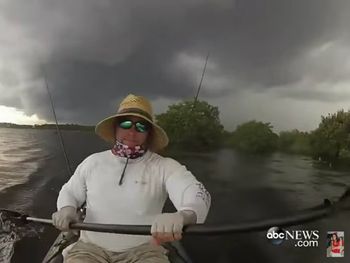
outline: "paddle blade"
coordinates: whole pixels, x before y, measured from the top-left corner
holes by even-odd
[[[21,214],[18,212],[12,211],[5,209],[0,209],[0,262],[9,263],[14,252],[14,244],[18,241],[25,237],[35,237],[39,236],[39,233],[43,232],[44,227],[40,224],[26,221],[26,216]]]

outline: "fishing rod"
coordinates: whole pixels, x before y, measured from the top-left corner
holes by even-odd
[[[44,76],[45,85],[50,101],[52,111],[55,121],[56,130],[59,137],[60,145],[61,145],[61,149],[63,152],[65,159],[67,171],[70,177],[72,175],[72,171],[70,163],[65,147],[63,138],[60,130],[59,127],[55,110],[54,104],[49,87],[45,72],[44,68],[42,66],[42,69]]]
[[[209,53],[208,51],[206,58],[202,73],[201,77],[197,90],[193,105],[192,110],[193,111],[198,100],[199,93],[202,85],[203,80],[205,75],[207,64],[209,57]]]
[[[44,67],[42,67],[42,71],[43,71],[46,89],[49,97],[52,111],[55,121],[56,128],[60,143],[62,152],[63,152],[65,159],[68,176],[71,176],[73,173],[68,156],[66,150],[62,134],[58,124],[57,116],[55,110],[55,108],[53,100],[49,87]],[[82,213],[86,204],[86,202],[85,202],[81,205],[80,210]]]

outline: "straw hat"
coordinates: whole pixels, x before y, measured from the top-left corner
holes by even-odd
[[[95,130],[96,134],[105,140],[110,142],[115,143],[115,128],[116,118],[124,116],[136,116],[141,118],[145,120],[152,125],[152,129],[149,135],[151,137],[149,141],[149,149],[156,152],[167,146],[169,141],[168,137],[166,133],[161,127],[156,124],[154,119],[152,107],[149,101],[144,97],[131,94],[124,98],[120,104],[116,114],[106,118],[101,121],[96,125]]]

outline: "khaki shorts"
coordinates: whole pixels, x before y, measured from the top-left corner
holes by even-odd
[[[86,243],[79,240],[72,247],[68,252],[65,258],[65,263],[132,263],[140,262],[149,263],[170,263],[167,255],[168,251],[164,247],[148,243],[127,250],[123,252],[114,252],[105,250],[102,248],[90,243]]]

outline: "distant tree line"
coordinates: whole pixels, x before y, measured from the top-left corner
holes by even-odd
[[[156,116],[158,122],[166,131],[170,139],[170,147],[194,151],[196,150],[213,149],[224,146],[228,146],[244,152],[256,154],[263,154],[278,151],[294,154],[300,154],[312,156],[313,158],[323,162],[334,163],[339,160],[350,160],[350,111],[339,110],[335,113],[325,116],[321,116],[321,121],[317,129],[310,132],[303,132],[295,129],[290,131],[283,131],[278,134],[274,132],[272,124],[268,122],[266,123],[254,120],[238,125],[236,129],[232,132],[225,131],[220,121],[218,107],[213,106],[204,101],[199,101],[195,104],[190,100],[171,105],[166,112]]]
[[[25,125],[9,123],[0,123],[0,128],[10,128],[29,129],[56,129],[56,124],[47,124],[37,125],[39,124],[31,125]],[[75,124],[59,124],[58,127],[62,130],[79,130],[90,131],[94,131],[95,126],[87,126]]]

